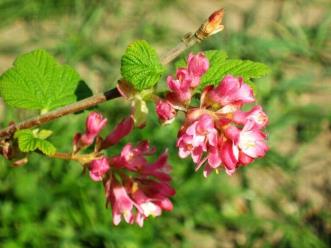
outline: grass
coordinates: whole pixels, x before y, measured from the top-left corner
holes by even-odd
[[[160,129],[155,115],[151,112],[146,129],[137,130],[128,137],[132,142],[149,138],[159,151],[169,148],[174,180],[173,184],[177,191],[174,201],[175,209],[159,218],[146,220],[144,228],[122,224],[118,227],[111,225],[111,209],[106,209],[101,185],[91,182],[77,164],[43,158],[36,154],[31,155],[28,165],[21,168],[11,168],[8,162],[0,158],[0,243],[2,247],[227,247],[291,247],[295,248],[326,247],[331,246],[331,213],[329,203],[331,188],[328,152],[330,148],[328,142],[330,135],[330,68],[331,56],[330,7],[327,1],[289,1],[278,1],[273,8],[261,0],[240,8],[230,1],[224,1],[226,11],[226,31],[220,35],[203,43],[193,50],[223,49],[233,58],[241,58],[264,62],[272,68],[272,75],[255,82],[258,100],[266,109],[270,117],[269,135],[271,150],[266,157],[228,177],[224,173],[212,175],[206,180],[201,173],[195,173],[191,160],[178,160],[175,140],[180,121]],[[61,60],[74,66],[95,92],[110,88],[119,77],[119,60],[127,45],[135,39],[146,39],[160,51],[164,51],[176,43],[176,39],[195,26],[211,11],[219,7],[216,2],[202,4],[197,1],[193,3],[184,0],[164,1],[58,1],[28,1],[0,0],[1,25],[0,32],[0,72],[6,70],[18,54],[44,46]],[[70,149],[73,134],[83,129],[86,113],[62,119],[45,126],[55,131],[52,141],[64,151]],[[98,110],[108,116],[112,127],[130,109],[121,99],[98,106]],[[32,114],[2,107],[0,127],[6,126],[9,121],[20,119]],[[7,32],[17,29],[21,30],[8,39]],[[260,19],[265,10],[271,18]],[[315,17],[308,13],[311,9],[316,11]],[[232,21],[239,21],[237,29]],[[169,73],[174,72],[170,66]]]

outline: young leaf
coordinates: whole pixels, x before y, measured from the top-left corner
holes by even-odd
[[[18,143],[19,149],[23,152],[27,152],[34,151],[36,148],[36,140],[34,137],[32,130],[28,129],[22,129],[24,130],[20,130],[15,133],[14,138],[16,138],[18,139]]]
[[[76,97],[75,92],[79,82],[80,78],[78,74],[74,69],[67,65],[61,65],[49,54],[44,50],[39,49],[23,55],[19,56],[14,63],[13,67],[6,71],[0,78],[0,93],[4,100],[7,104],[18,108],[46,110],[47,111],[76,101]]]
[[[37,142],[37,149],[38,149],[43,153],[49,156],[54,155],[56,151],[56,149],[54,145],[48,141],[46,140],[38,139]]]
[[[50,131],[49,130],[33,131],[29,129],[21,129],[23,130],[18,130],[13,137],[18,139],[18,143],[19,149],[23,152],[29,152],[34,151],[38,149],[39,150],[43,153],[47,155],[53,155],[56,151],[56,149],[54,145],[45,139],[51,135]]]
[[[44,129],[42,130],[41,130],[36,134],[36,138],[37,137],[41,139],[46,139],[52,135],[53,133],[53,131]]]
[[[124,79],[130,82],[134,87],[136,89],[140,91],[146,89],[153,87],[159,80],[161,76],[165,69],[161,64],[158,56],[155,50],[144,40],[140,40],[133,43],[129,45],[125,53],[122,57],[121,62],[121,73]]]
[[[248,60],[228,59],[225,52],[217,51],[206,51],[205,53],[209,61],[210,67],[206,74],[204,74],[199,85],[199,89],[201,89],[207,85],[211,84],[214,85],[220,82],[224,76],[228,75],[239,76],[243,77],[246,82],[253,78],[258,78],[262,77],[266,75],[270,72],[270,69],[264,64]]]

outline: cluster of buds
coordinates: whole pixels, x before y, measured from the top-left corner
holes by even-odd
[[[164,100],[159,100],[156,104],[156,111],[161,122],[168,122],[176,117],[176,110],[183,109],[186,113],[186,119],[178,134],[177,147],[179,147],[179,157],[184,158],[191,156],[197,170],[204,165],[204,175],[207,176],[214,170],[218,171],[220,168],[224,168],[227,174],[232,175],[238,167],[247,165],[255,160],[256,158],[263,157],[268,149],[266,142],[266,134],[261,130],[268,124],[268,117],[263,111],[261,106],[255,105],[250,111],[246,112],[242,111],[242,107],[246,104],[253,104],[256,100],[252,90],[248,85],[244,83],[242,78],[236,78],[232,76],[227,76],[216,86],[209,86],[205,87],[201,94],[199,107],[190,106],[193,90],[199,85],[201,76],[208,70],[208,59],[201,53],[197,55],[189,55],[188,60],[188,68],[177,69],[177,78],[173,79],[170,75],[167,80],[170,91]]]
[[[113,145],[117,144],[121,139],[130,133],[134,126],[134,122],[131,116],[125,119],[115,127],[113,131],[104,139],[98,135],[108,121],[100,113],[91,112],[87,118],[86,125],[86,132],[83,134],[76,134],[74,138],[74,151],[77,152],[95,142],[95,147],[94,152],[90,155],[86,161],[86,166],[89,171],[90,178],[94,181],[103,183],[105,190],[107,205],[112,207],[113,222],[116,226],[121,222],[122,216],[127,223],[131,224],[136,223],[140,226],[143,226],[144,220],[150,216],[160,216],[163,210],[170,211],[173,207],[169,198],[175,194],[175,190],[170,185],[171,177],[169,176],[170,166],[167,162],[168,155],[166,151],[153,163],[149,163],[145,157],[155,154],[155,149],[150,147],[147,141],[142,141],[135,147],[130,143],[125,145],[119,155],[112,156],[108,157],[102,154],[102,150],[106,149]]]

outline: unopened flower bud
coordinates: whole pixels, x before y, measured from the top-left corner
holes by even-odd
[[[175,116],[176,116],[176,112],[172,105],[171,105],[169,101],[165,100],[159,100],[156,105],[156,111],[159,118],[161,122],[165,123],[169,123],[174,120]]]
[[[133,118],[131,115],[120,122],[111,132],[106,138],[101,145],[101,148],[104,149],[108,147],[118,143],[121,139],[129,134],[132,130],[134,126],[134,123]]]
[[[202,40],[209,36],[217,33],[223,30],[224,29],[224,25],[223,27],[222,22],[224,14],[224,9],[220,9],[211,14],[207,21],[202,25],[196,33],[195,36],[200,40]]]
[[[206,27],[206,31],[211,34],[212,34],[215,32],[217,32],[223,30],[224,26],[222,24],[221,26],[224,15],[224,9],[220,9],[211,14],[209,18],[208,19],[208,24]]]

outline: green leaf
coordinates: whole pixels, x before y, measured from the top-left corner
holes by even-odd
[[[42,130],[41,130],[36,134],[36,138],[37,137],[41,139],[46,139],[52,135],[53,133],[53,131],[44,129]]]
[[[38,109],[46,111],[77,101],[75,93],[79,83],[80,78],[78,74],[74,69],[67,65],[61,65],[49,54],[44,50],[39,49],[23,55],[19,56],[14,63],[13,67],[6,71],[0,78],[0,93],[6,103],[14,107],[29,109]]]
[[[263,76],[267,75],[270,71],[269,67],[262,63],[254,62],[249,60],[227,59],[227,53],[220,51],[206,51],[205,53],[209,61],[210,66],[208,71],[203,76],[199,85],[199,89],[201,89],[207,85],[213,85],[217,84],[222,80],[224,76],[228,75],[239,76],[243,77],[245,81],[249,82],[250,79],[263,77]]]
[[[37,148],[43,153],[49,156],[54,155],[56,151],[56,149],[54,145],[48,141],[46,140],[38,139],[37,144]]]
[[[32,131],[33,130],[27,129],[22,129],[24,130],[20,130],[15,133],[14,138],[17,138],[18,140],[19,149],[23,152],[27,152],[34,151],[36,148],[36,140]]]
[[[40,130],[42,131],[35,130],[33,131],[29,129],[21,129],[23,130],[18,130],[13,137],[18,139],[18,143],[19,149],[23,152],[29,152],[34,151],[38,149],[39,150],[43,153],[47,155],[53,155],[56,151],[56,149],[54,145],[45,139],[50,136],[52,131],[48,130]]]
[[[140,91],[144,89],[148,89],[154,86],[159,80],[162,74],[165,70],[161,64],[158,56],[154,48],[152,48],[145,40],[140,40],[133,43],[129,45],[125,53],[122,57],[121,62],[121,73],[124,79],[131,83],[134,87],[136,89]]]

